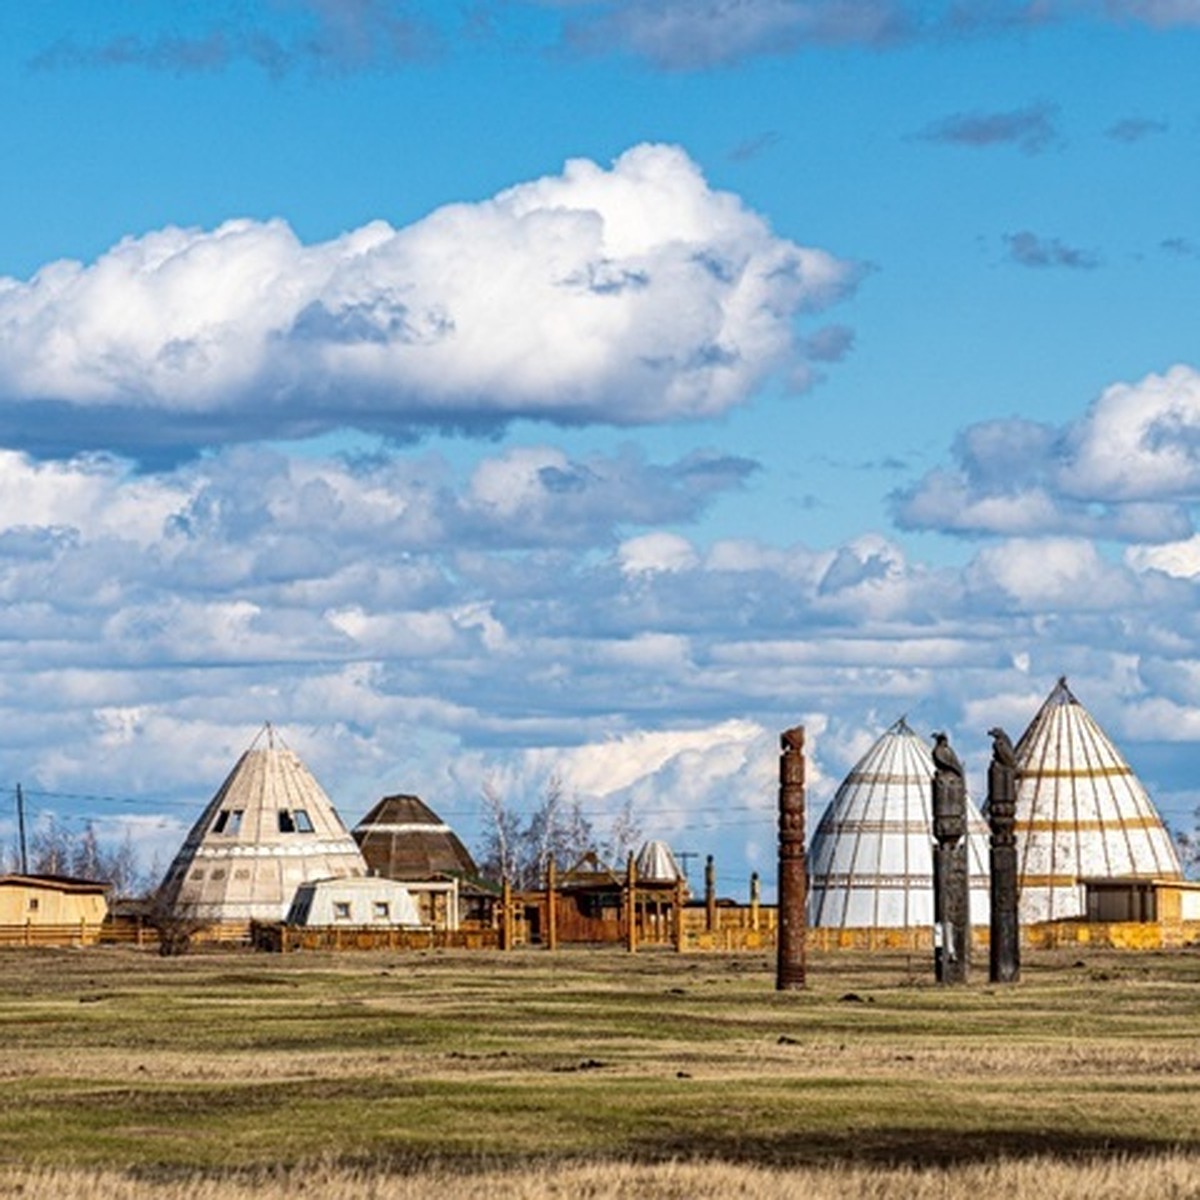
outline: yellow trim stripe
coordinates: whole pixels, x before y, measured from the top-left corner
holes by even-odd
[[[1147,816],[1106,821],[1102,820],[1082,821],[1060,821],[1039,820],[1024,822],[1017,821],[1015,831],[1021,833],[1036,832],[1073,831],[1101,832],[1116,831],[1129,828],[1140,829],[1161,829],[1161,823],[1157,818]]]
[[[1018,783],[1029,779],[1094,778],[1133,776],[1133,770],[1128,766],[1105,767],[1070,769],[1018,768],[1016,774]]]

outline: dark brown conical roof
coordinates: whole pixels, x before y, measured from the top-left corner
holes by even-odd
[[[467,849],[451,828],[416,795],[399,794],[382,798],[354,828],[353,835],[370,869],[386,878],[415,881],[442,875],[476,877],[478,870]]]

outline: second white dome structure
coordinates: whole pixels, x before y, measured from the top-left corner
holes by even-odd
[[[934,766],[930,749],[901,717],[874,744],[847,775],[820,820],[809,850],[808,924],[838,928],[911,928],[934,925],[933,848],[931,788]],[[967,809],[971,925],[987,925],[990,918],[987,827],[969,799]]]
[[[171,915],[223,925],[284,920],[299,885],[313,880],[367,875],[366,863],[325,792],[297,755],[279,743],[271,725],[266,725],[242,756],[190,831],[166,875],[158,893],[159,904]]]
[[[1016,745],[1016,836],[1018,855],[1019,919],[1024,924],[1083,916],[1086,910],[1084,878],[1181,879],[1182,873],[1171,840],[1146,791],[1117,749],[1061,677]]]

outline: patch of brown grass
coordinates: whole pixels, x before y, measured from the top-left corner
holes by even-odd
[[[486,1196],[491,1200],[721,1200],[787,1200],[802,1195],[807,1200],[965,1200],[1005,1200],[1037,1196],[1038,1200],[1145,1200],[1193,1200],[1200,1192],[1200,1156],[1168,1154],[1147,1159],[1111,1158],[1069,1163],[1046,1159],[1005,1160],[944,1168],[880,1168],[851,1166],[781,1170],[723,1163],[672,1162],[656,1164],[588,1162],[519,1169],[464,1171],[435,1166],[403,1173],[316,1163],[289,1169],[230,1174],[197,1174],[155,1179],[109,1170],[0,1168],[0,1198],[53,1198],[57,1200],[295,1200],[295,1196],[318,1196],[325,1200],[424,1200],[428,1197]]]

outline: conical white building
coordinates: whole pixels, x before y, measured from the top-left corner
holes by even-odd
[[[847,775],[818,823],[809,851],[808,924],[838,928],[911,928],[934,925],[931,783],[935,771],[930,749],[901,718],[882,735]],[[987,827],[972,803],[968,800],[968,850],[971,924],[986,925],[990,918]]]
[[[221,924],[245,924],[252,920],[283,921],[299,885],[313,880],[367,875],[366,862],[326,794],[298,756],[278,742],[269,724],[255,738],[192,828],[166,874],[158,894],[159,905],[174,916]]]
[[[1079,917],[1087,911],[1083,879],[1179,879],[1183,876],[1171,840],[1144,788],[1122,756],[1061,677],[1016,745],[1017,783],[1016,824],[1020,921],[1024,923]]]

